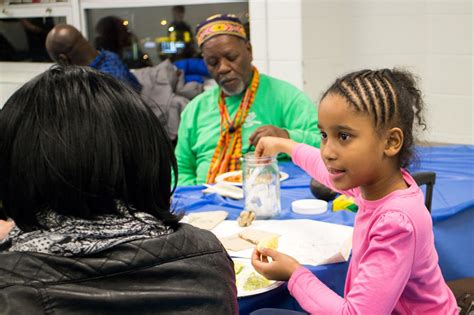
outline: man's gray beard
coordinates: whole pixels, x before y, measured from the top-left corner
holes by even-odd
[[[245,85],[242,80],[239,80],[239,84],[237,88],[233,91],[228,90],[222,86],[220,87],[227,96],[232,96],[241,94],[245,89]]]

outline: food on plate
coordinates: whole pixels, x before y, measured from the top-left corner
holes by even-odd
[[[242,184],[243,182],[243,176],[241,171],[236,174],[230,175],[223,178],[224,181],[230,183],[238,184]],[[272,179],[271,175],[267,174],[263,174],[257,177],[259,181],[267,181]],[[283,173],[279,173],[280,180],[283,177],[282,174]]]
[[[248,277],[243,286],[243,289],[247,291],[253,291],[259,289],[264,288],[270,285],[271,283],[269,280],[258,274],[254,272],[251,272],[251,273]]]
[[[278,245],[278,239],[279,235],[277,234],[259,230],[250,228],[246,228],[238,234],[236,234],[224,237],[219,237],[219,239],[223,245],[225,249],[238,252],[243,250],[255,248],[255,246],[259,244],[260,241],[267,239],[269,239],[262,244],[269,244],[269,246],[276,246],[269,248],[276,248]],[[275,240],[272,238],[276,238],[276,245],[275,244]]]
[[[257,273],[251,264],[250,259],[240,258],[232,258],[234,265],[235,274],[238,297],[248,296],[265,292],[276,288],[280,286],[284,282],[276,282],[272,280],[269,280]]]
[[[257,250],[260,251],[261,251],[262,248],[267,248],[275,250],[279,249],[278,248],[278,235],[272,235],[270,236],[264,237],[264,238],[260,240],[260,241],[257,245]]]
[[[245,210],[241,212],[237,220],[239,226],[243,227],[250,226],[255,219],[256,217],[255,213],[252,211]]]
[[[244,266],[244,264],[243,263],[238,261],[234,261],[234,267],[235,275],[237,275],[243,270]]]
[[[229,176],[225,178],[225,181],[235,183],[242,183],[242,173],[237,173],[239,174]]]
[[[250,242],[255,245],[257,245],[261,240],[265,238],[265,237],[274,236],[278,237],[279,235],[277,234],[264,231],[256,229],[248,228],[246,229],[245,229],[239,233],[239,237]]]

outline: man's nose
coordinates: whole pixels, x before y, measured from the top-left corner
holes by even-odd
[[[231,71],[231,68],[229,62],[224,60],[225,61],[221,61],[219,65],[218,72],[220,74],[225,74]]]

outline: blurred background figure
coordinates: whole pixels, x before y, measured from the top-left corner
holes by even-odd
[[[54,27],[48,34],[46,40],[46,48],[51,58],[56,62],[64,64],[84,66],[89,66],[102,72],[109,74],[126,83],[127,83],[137,91],[141,91],[141,85],[135,76],[130,72],[128,68],[121,60],[118,55],[113,52],[106,50],[96,50],[83,36],[77,29],[70,25],[65,24],[61,24]]]
[[[173,20],[168,29],[168,35],[167,52],[162,42],[160,54],[161,57],[170,59],[180,71],[184,73],[185,83],[194,81],[203,84],[206,79],[210,78],[210,75],[201,56],[196,51],[195,46],[195,42],[191,27],[184,21],[185,11],[185,7],[181,5],[172,7]]]
[[[54,26],[57,22],[63,20],[58,18],[47,17],[43,18],[22,18],[18,19],[14,18],[4,19],[0,19],[0,61],[18,61],[41,62],[50,62],[50,58],[44,47],[45,40],[48,33]]]
[[[192,30],[190,26],[184,21],[185,11],[185,6],[180,5],[172,7],[173,20],[168,29],[170,38],[175,41],[187,43],[189,47],[191,45],[194,51],[194,42]],[[189,58],[193,56],[185,56]]]
[[[185,6],[180,5],[172,7],[173,20],[168,27],[168,37],[166,41],[162,41],[159,46],[159,52],[161,60],[170,59],[172,62],[183,59],[192,58],[196,56],[196,52],[195,47],[193,34],[190,26],[184,21],[185,11]]]
[[[29,19],[21,19],[21,23],[26,31],[30,53],[31,56],[36,56],[36,61],[49,61],[50,59],[48,55],[44,49],[42,49],[42,44],[44,42],[49,31],[54,27],[54,23],[52,18],[31,18]]]
[[[184,21],[185,11],[185,7],[181,5],[176,5],[178,6],[173,6],[172,9],[173,20],[170,26],[174,28],[175,31],[180,32],[183,34],[188,31],[189,36],[192,36],[192,30],[190,26]]]
[[[111,51],[118,55],[129,68],[140,68],[153,65],[141,50],[137,38],[128,28],[128,21],[115,16],[106,16],[98,21],[95,30],[97,35],[94,40],[94,45],[96,49],[101,50],[101,49]]]

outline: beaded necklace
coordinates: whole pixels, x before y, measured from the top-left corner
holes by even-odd
[[[225,94],[221,91],[218,104],[220,115],[220,137],[213,155],[207,177],[207,183],[214,183],[216,176],[223,173],[240,169],[240,160],[242,153],[242,126],[253,103],[259,82],[259,71],[254,66],[252,80],[243,98],[235,115],[234,119],[231,120],[225,102]]]

